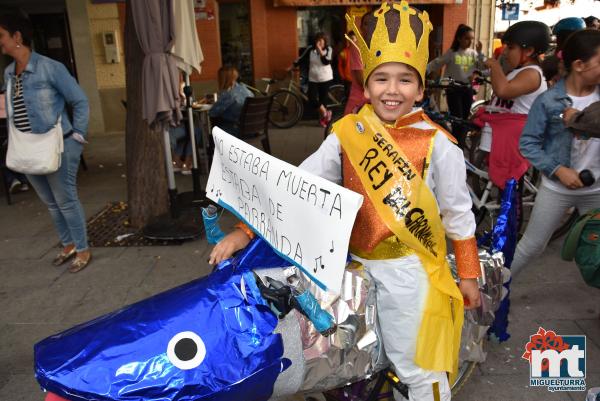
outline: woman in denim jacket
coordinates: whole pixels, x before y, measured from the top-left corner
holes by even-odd
[[[511,268],[514,276],[534,258],[542,253],[565,212],[569,207],[576,207],[581,214],[600,205],[600,138],[584,139],[573,136],[563,121],[563,113],[570,108],[581,110],[600,99],[600,30],[582,30],[571,35],[564,47],[563,58],[567,76],[549,90],[538,97],[532,107],[520,140],[520,151],[543,174],[542,181],[525,234],[519,242]],[[584,185],[579,175],[582,170],[588,170],[595,178],[595,182]]]
[[[239,136],[239,129],[238,124],[242,109],[246,99],[253,96],[252,92],[244,85],[237,82],[239,75],[237,69],[231,66],[222,66],[218,72],[218,87],[219,91],[217,100],[209,111],[209,116],[213,119],[215,124],[230,134],[235,136]]]
[[[76,180],[78,168],[89,120],[89,108],[86,96],[75,80],[62,64],[31,51],[32,29],[29,20],[20,15],[1,15],[0,20],[0,51],[15,60],[4,70],[4,85],[12,85],[8,88],[11,95],[6,100],[12,107],[13,120],[16,128],[23,132],[36,133],[45,133],[54,127],[60,116],[64,140],[64,150],[62,154],[61,167],[57,172],[46,175],[26,175],[40,198],[47,206],[61,241],[63,248],[51,263],[58,266],[75,256],[69,271],[75,273],[86,267],[91,258],[87,240],[85,215],[77,195]],[[71,105],[73,112],[73,121],[69,119],[65,104]]]

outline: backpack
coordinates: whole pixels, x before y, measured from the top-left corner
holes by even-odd
[[[561,252],[561,259],[571,262],[574,258],[578,267],[585,282],[589,285],[600,289],[600,208],[596,208],[579,217],[571,227],[564,242]]]

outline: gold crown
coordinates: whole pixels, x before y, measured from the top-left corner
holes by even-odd
[[[397,2],[384,2],[379,9],[375,11],[373,15],[376,20],[376,24],[369,45],[364,39],[353,18],[346,14],[346,19],[357,36],[357,47],[360,52],[363,64],[363,75],[366,80],[374,69],[383,63],[392,62],[400,62],[411,66],[417,70],[424,85],[426,68],[429,55],[429,35],[433,28],[427,12],[422,12],[413,8],[405,1]],[[390,22],[390,27],[386,22],[386,14],[393,8],[399,12],[398,20],[389,17],[390,21],[399,21],[398,26],[395,22]]]

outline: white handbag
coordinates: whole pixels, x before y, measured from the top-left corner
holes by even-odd
[[[60,168],[63,149],[63,132],[61,124],[61,116],[59,115],[58,120],[55,126],[45,133],[25,133],[15,128],[11,96],[12,82],[8,81],[6,94],[8,115],[8,146],[6,158],[6,166],[11,170],[21,173],[35,175],[44,175],[54,173]]]

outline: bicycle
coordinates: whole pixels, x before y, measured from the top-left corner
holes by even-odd
[[[463,83],[447,77],[437,81],[431,80],[427,81],[424,99],[420,105],[431,119],[449,132],[453,132],[456,127],[461,127],[465,133],[465,139],[464,144],[461,148],[471,154],[478,144],[480,127],[468,121],[452,115],[448,112],[441,112],[439,106],[434,99],[440,97],[433,92],[443,90],[443,91],[455,89],[462,90],[468,88],[472,89],[472,84]],[[473,80],[473,83],[480,85],[489,83],[487,79],[478,77]],[[477,101],[477,107],[479,107],[486,101]],[[472,106],[470,118],[473,114],[476,107]]]
[[[247,84],[244,85],[257,95],[268,96],[272,96],[273,100],[269,116],[269,120],[275,127],[282,128],[289,128],[297,124],[304,114],[304,103],[308,102],[308,96],[302,88],[293,70],[289,70],[288,75],[287,86],[272,90],[272,86],[282,81],[267,77],[260,80],[266,84],[265,90],[260,90]],[[326,107],[330,108],[343,107],[346,100],[344,84],[332,84],[328,90],[328,97],[329,101]]]
[[[495,219],[495,213],[499,210],[501,193],[491,180],[487,171],[488,159],[489,152],[480,150],[478,139],[480,131],[479,127],[471,121],[454,117],[446,113],[438,113],[426,110],[427,115],[435,122],[439,124],[448,121],[453,126],[463,126],[471,139],[465,162],[467,170],[467,186],[473,202],[473,211],[475,215],[478,232],[492,230]],[[532,166],[524,175],[520,181],[520,189],[518,199],[518,224],[523,233],[528,218],[535,202],[535,198],[541,181],[541,174]],[[566,233],[578,216],[577,211],[572,207],[565,215],[552,235],[551,240],[557,239]]]

